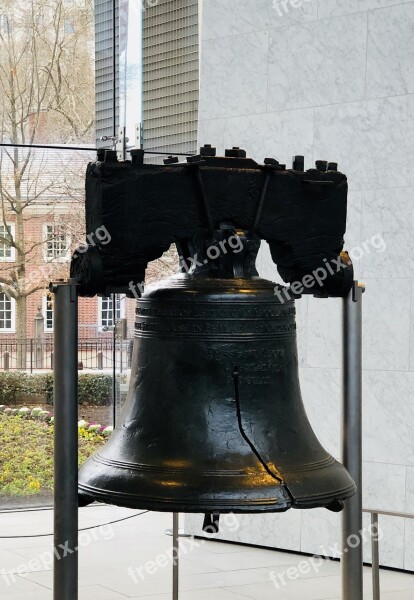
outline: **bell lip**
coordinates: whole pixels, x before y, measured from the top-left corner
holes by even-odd
[[[188,503],[178,502],[174,499],[160,499],[145,497],[140,497],[134,494],[128,494],[112,491],[100,490],[94,487],[80,484],[78,488],[80,498],[84,503],[87,497],[89,503],[95,501],[127,508],[149,510],[159,512],[202,513],[213,513],[258,514],[266,512],[285,512],[290,509],[307,510],[318,508],[328,508],[335,502],[341,503],[352,497],[357,491],[356,485],[352,484],[334,493],[329,493],[299,498],[288,498],[287,495],[283,498],[283,502],[276,498],[272,499],[258,499],[257,501],[249,500],[244,503],[237,502],[233,499],[226,501],[208,501],[197,503],[193,501]],[[280,490],[286,493],[286,486],[281,485]]]
[[[348,486],[340,490],[336,490],[335,493],[327,493],[318,495],[314,494],[311,496],[298,498],[293,497],[292,508],[301,509],[327,508],[334,502],[342,502],[348,500],[356,493],[357,489],[356,485],[353,483]]]
[[[316,508],[323,508],[328,509],[335,502],[342,503],[348,499],[356,492],[356,487],[353,493],[345,498],[341,495],[337,496],[332,496],[323,503],[312,501],[291,502],[286,500],[284,503],[272,503],[262,504],[260,503],[240,505],[224,506],[219,503],[215,505],[199,503],[199,505],[160,501],[139,499],[135,496],[122,496],[119,494],[103,492],[99,491],[94,488],[89,489],[85,486],[79,486],[79,492],[80,504],[85,505],[95,502],[127,508],[139,510],[145,510],[157,512],[177,512],[185,514],[211,514],[215,513],[226,514],[248,514],[281,513],[286,512],[291,509],[300,510],[312,510]]]
[[[183,494],[178,498],[164,495],[165,489],[160,496],[160,488],[154,488],[154,495],[150,495],[150,491],[146,485],[142,494],[131,492],[132,489],[140,490],[139,479],[125,491],[117,491],[106,487],[108,480],[99,471],[94,473],[89,468],[102,466],[109,467],[113,472],[114,479],[118,479],[120,474],[128,471],[130,476],[134,470],[145,478],[155,470],[147,465],[136,465],[133,470],[131,464],[103,457],[98,451],[81,468],[78,486],[80,499],[88,499],[129,508],[169,512],[198,513],[218,512],[223,513],[241,513],[284,512],[290,508],[303,509],[327,508],[336,502],[343,502],[355,494],[357,487],[343,466],[330,455],[312,465],[313,469],[306,465],[296,474],[294,470],[285,472],[281,469],[282,482],[273,481],[271,486],[257,489],[257,495],[243,497],[242,487],[237,490],[233,496],[223,497],[227,493],[222,489],[222,496],[216,491],[197,499],[197,495],[189,494],[188,502]],[[309,482],[297,482],[297,476],[306,472],[310,474],[314,471],[319,473],[321,464],[330,471],[333,467],[336,472],[331,481],[331,487],[318,492],[309,493]],[[179,473],[190,483],[193,472],[184,470]],[[174,469],[163,469],[162,474],[167,477],[175,473]],[[232,471],[232,475],[243,476],[243,471]],[[202,474],[208,478],[217,471]],[[160,467],[155,471],[160,474]],[[340,480],[336,479],[340,473]]]
[[[266,500],[264,499],[254,501],[250,500],[245,503],[241,503],[231,499],[226,502],[222,500],[215,502],[209,500],[197,504],[193,501],[187,503],[178,501],[174,499],[152,499],[148,497],[139,498],[136,494],[126,494],[112,491],[110,492],[91,487],[84,485],[79,485],[78,489],[79,501],[91,503],[94,501],[126,508],[159,512],[174,512],[194,514],[203,513],[207,514],[211,513],[230,514],[228,513],[243,514],[259,514],[265,512],[285,512],[292,507],[290,499],[283,496],[283,500],[276,498]]]

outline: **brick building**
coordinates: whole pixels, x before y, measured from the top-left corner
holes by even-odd
[[[84,151],[20,150],[0,149],[0,260],[0,340],[33,338],[35,316],[41,311],[44,318],[44,334],[46,339],[53,337],[53,303],[48,296],[47,285],[50,280],[68,276],[71,252],[84,238],[84,178],[87,162],[96,156]],[[27,144],[49,144],[59,141],[78,145],[80,140],[91,143],[91,116],[95,107],[96,146],[107,145],[100,137],[112,135],[119,125],[120,111],[118,78],[122,75],[118,40],[113,41],[114,25],[118,18],[119,0],[61,2],[62,20],[55,32],[51,7],[30,13],[30,4],[18,0],[17,4],[28,11],[36,22],[36,32],[38,60],[50,63],[52,43],[66,44],[55,77],[64,83],[57,102],[54,93],[44,84],[45,101],[37,102],[39,79],[32,80],[25,96],[4,95],[3,102],[6,117],[0,141]],[[196,148],[198,92],[198,0],[178,3],[173,0],[158,0],[158,10],[142,10],[142,117],[145,123],[144,145],[147,150],[195,152]],[[105,331],[113,322],[112,298],[80,299],[79,308],[79,339],[110,338],[112,333]],[[3,34],[21,44],[27,33],[19,12],[10,9],[10,14],[3,12],[0,26]],[[177,258],[173,248],[162,260],[150,265],[147,274],[147,283],[172,274],[176,270]],[[133,332],[135,301],[120,297],[116,302],[115,318],[127,318],[129,336]],[[16,62],[12,82],[22,81],[21,89],[26,87],[26,69]],[[12,43],[1,45],[0,57],[5,60],[13,56]],[[186,85],[177,80],[177,70],[186,74]],[[71,126],[61,117],[62,101]],[[137,18],[137,35],[141,38],[141,27]],[[14,106],[8,104],[8,97],[13,96]],[[24,303],[19,300],[23,295],[27,297]],[[10,116],[18,115],[12,124]],[[154,156],[154,163],[163,159]],[[92,82],[94,70],[95,87]]]
[[[71,254],[75,247],[84,241],[84,190],[84,174],[87,162],[93,157],[84,152],[59,152],[43,151],[30,158],[30,169],[19,192],[24,206],[23,217],[20,222],[24,232],[19,234],[19,219],[16,213],[14,202],[8,211],[7,192],[16,198],[16,192],[13,176],[13,161],[8,161],[6,155],[2,156],[0,188],[5,216],[0,219],[0,341],[16,340],[18,319],[17,301],[13,296],[18,275],[18,262],[17,247],[20,243],[19,236],[24,240],[25,288],[28,293],[26,301],[26,317],[25,330],[27,339],[33,338],[35,317],[40,311],[44,318],[44,335],[46,340],[53,337],[53,298],[48,294],[47,285],[50,280],[68,277]],[[101,339],[110,338],[113,321],[113,298],[81,298],[79,302],[79,340],[95,338]],[[128,334],[132,335],[134,319],[135,301],[118,295],[116,301],[116,319],[127,318]]]

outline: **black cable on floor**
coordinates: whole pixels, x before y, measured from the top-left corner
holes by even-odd
[[[80,532],[103,527],[114,524],[133,518],[149,513],[151,511],[147,510],[140,513],[102,524],[79,529],[77,530]],[[31,538],[48,537],[53,536],[53,532],[49,534],[36,534],[32,535],[10,536],[0,536],[0,539],[16,539]]]

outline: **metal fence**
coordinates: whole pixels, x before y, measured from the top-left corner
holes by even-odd
[[[35,339],[27,339],[22,341],[0,341],[0,371],[25,370],[32,372],[38,370],[53,370],[54,348],[53,340],[47,340],[39,341]],[[113,369],[114,364],[121,372],[130,367],[132,352],[132,340],[120,340],[92,338],[78,341],[78,364],[80,369],[105,370]]]
[[[379,536],[376,534],[372,534],[371,538],[372,560],[372,574],[373,600],[380,600],[381,595],[380,592],[380,570],[379,547]],[[372,532],[379,532],[379,515],[397,517],[405,519],[414,519],[414,514],[403,513],[377,509],[363,509],[363,512],[371,514],[371,522]]]

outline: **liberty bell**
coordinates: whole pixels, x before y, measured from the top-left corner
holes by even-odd
[[[94,500],[136,509],[204,514],[281,512],[291,508],[325,507],[336,512],[357,488],[346,470],[321,446],[307,418],[300,391],[294,298],[290,289],[260,278],[255,265],[262,238],[269,242],[271,253],[285,281],[310,271],[325,252],[336,258],[341,247],[346,217],[346,177],[335,170],[313,169],[305,173],[298,162],[290,172],[270,158],[262,168],[235,148],[219,159],[208,145],[200,157],[191,157],[187,164],[145,165],[141,154],[129,163],[116,163],[111,156],[87,167],[87,223],[102,226],[103,217],[113,240],[111,247],[90,248],[73,261],[72,274],[78,277],[81,295],[127,290],[133,275],[175,243],[180,255],[181,273],[148,288],[137,301],[134,345],[129,395],[110,441],[85,462],[79,473],[79,503],[86,504]],[[345,270],[329,280],[327,295],[340,295],[353,277]],[[157,226],[158,215],[164,215],[162,228]]]

